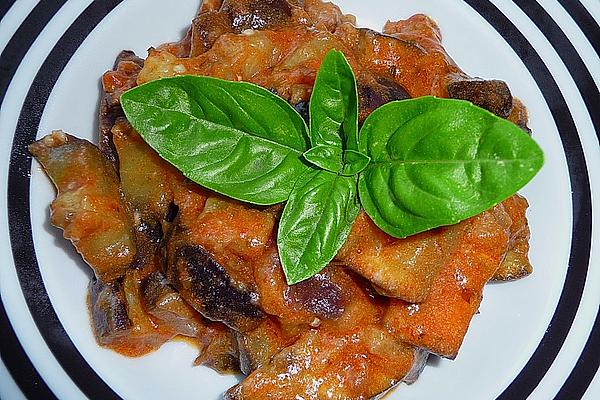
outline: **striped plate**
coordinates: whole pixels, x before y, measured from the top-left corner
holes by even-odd
[[[503,79],[529,109],[533,135],[546,152],[546,166],[523,192],[530,202],[532,276],[514,283],[487,285],[480,314],[474,318],[460,353],[455,362],[433,358],[417,383],[397,388],[386,399],[600,399],[600,324],[600,225],[597,214],[600,209],[600,22],[600,1],[592,0],[336,0],[345,11],[357,15],[360,25],[380,29],[386,20],[403,18],[420,11],[430,15],[440,23],[446,48],[460,66],[472,76]],[[0,223],[0,254],[5,260],[0,267],[0,397],[8,399],[114,399],[187,398],[216,399],[238,378],[219,375],[206,368],[190,366],[196,352],[181,341],[166,344],[157,352],[138,359],[129,359],[97,347],[89,327],[85,299],[89,271],[73,250],[47,222],[47,208],[54,195],[52,187],[26,151],[27,143],[57,127],[86,138],[95,137],[99,79],[121,49],[132,49],[142,56],[148,47],[179,38],[196,9],[199,0],[178,1],[144,0],[1,0],[0,5],[0,172]]]

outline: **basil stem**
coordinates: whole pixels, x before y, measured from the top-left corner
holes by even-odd
[[[343,157],[344,153],[342,148],[334,145],[318,145],[311,148],[303,154],[305,159],[312,164],[318,167],[331,172],[338,173],[342,170],[343,164]]]

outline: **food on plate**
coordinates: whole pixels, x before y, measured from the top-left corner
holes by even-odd
[[[241,372],[247,377],[225,393],[225,399],[370,399],[401,383],[415,382],[429,354],[454,359],[482,300],[484,285],[491,280],[512,280],[531,274],[526,199],[515,193],[531,179],[542,165],[544,155],[529,135],[527,111],[502,81],[471,78],[445,53],[437,24],[424,14],[386,24],[382,33],[356,27],[354,17],[321,0],[204,0],[184,39],[152,48],[145,60],[125,50],[102,78],[98,146],[58,130],[30,145],[30,150],[56,186],[58,193],[51,206],[51,223],[61,228],[94,272],[88,298],[92,328],[99,344],[129,356],[142,356],[179,335],[198,345],[200,354],[196,362],[222,372]]]
[[[69,135],[59,131],[55,131],[43,139],[31,145],[29,150],[43,166],[57,188],[58,192],[56,200],[52,202],[52,224],[63,229],[65,238],[72,241],[77,250],[92,268],[99,279],[109,282],[124,275],[135,258],[136,252],[136,244],[134,238],[133,222],[126,203],[122,195],[117,174],[100,152],[97,147],[86,141]]]

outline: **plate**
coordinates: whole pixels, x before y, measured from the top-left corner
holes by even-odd
[[[385,399],[427,399],[450,398],[473,399],[591,399],[600,398],[600,378],[596,376],[600,359],[600,224],[592,210],[600,210],[600,116],[598,112],[600,77],[600,4],[596,1],[538,0],[403,0],[337,0],[342,9],[357,16],[359,25],[380,29],[386,20],[405,18],[418,11],[430,15],[440,24],[446,49],[462,69],[473,76],[502,79],[528,107],[533,135],[544,150],[547,162],[537,177],[522,191],[531,204],[528,214],[532,232],[531,258],[535,274],[518,282],[487,285],[480,313],[474,317],[457,360],[432,359],[416,384],[400,386]],[[223,391],[237,382],[237,377],[220,375],[207,368],[191,366],[196,351],[183,342],[170,342],[148,356],[131,360],[97,346],[90,330],[85,301],[89,271],[71,247],[48,222],[48,206],[54,195],[51,185],[24,148],[28,143],[57,127],[91,140],[95,135],[99,79],[121,49],[131,49],[143,55],[148,47],[180,38],[197,7],[197,0],[172,2],[140,0],[50,1],[4,1],[1,6],[0,45],[2,52],[0,84],[1,199],[0,252],[4,260],[0,270],[0,323],[1,331],[0,398],[118,399],[185,398],[220,399]]]

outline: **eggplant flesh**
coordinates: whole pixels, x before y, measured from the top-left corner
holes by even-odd
[[[201,337],[206,328],[199,314],[183,300],[180,294],[171,286],[162,273],[156,271],[149,275],[142,283],[142,291],[145,305],[148,313],[158,320],[167,325],[172,329],[179,334],[190,337]]]
[[[99,147],[102,152],[112,164],[116,167],[118,166],[118,155],[114,144],[111,130],[117,119],[124,117],[124,113],[121,107],[119,97],[125,91],[135,86],[137,77],[145,62],[132,51],[128,50],[124,50],[119,53],[114,63],[113,69],[105,73],[102,80],[102,87],[98,112],[99,120]]]
[[[365,326],[347,332],[334,333],[323,330],[308,330],[291,346],[286,347],[276,354],[266,363],[254,371],[239,384],[228,390],[225,395],[225,400],[276,399],[294,399],[300,393],[304,399],[371,399],[407,378],[413,380],[422,368],[425,358],[422,351],[396,340],[383,330],[373,326]]]
[[[57,188],[57,196],[51,205],[51,223],[64,230],[64,237],[72,242],[77,250],[94,271],[97,278],[106,283],[123,277],[136,256],[136,247],[133,223],[128,206],[124,200],[119,185],[119,179],[113,167],[95,145],[85,140],[74,137],[61,131],[55,131],[30,145],[29,150],[42,166]]]

